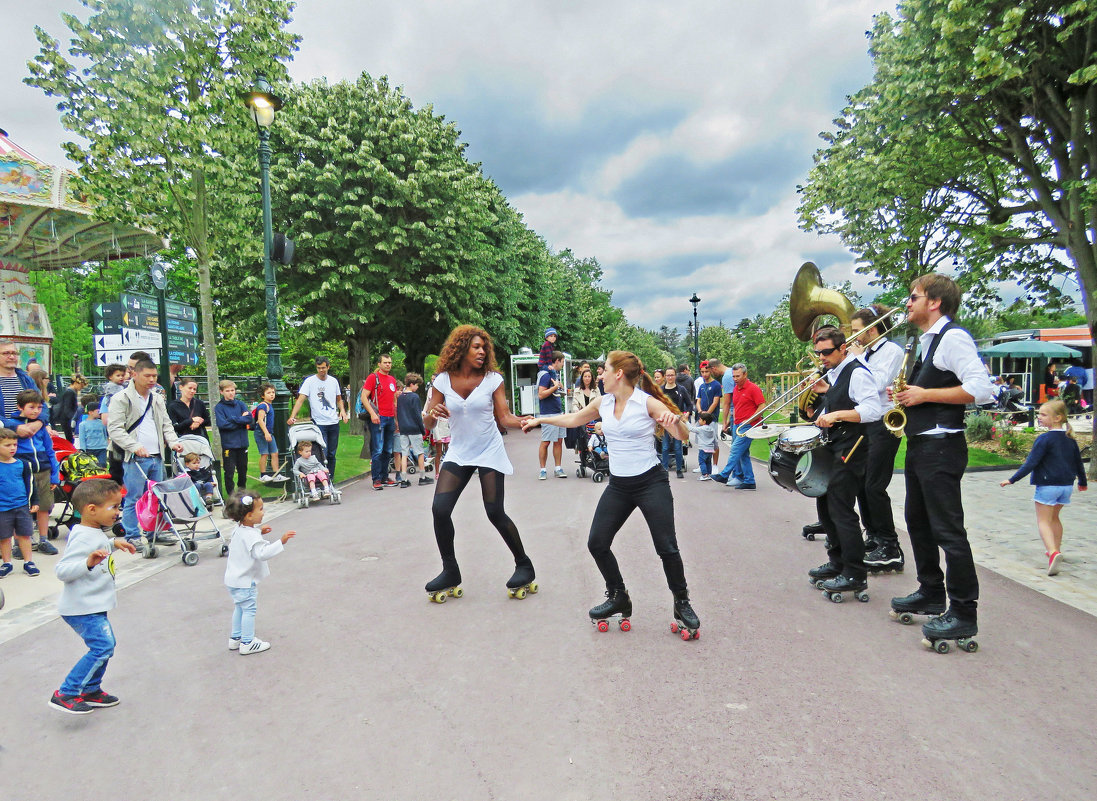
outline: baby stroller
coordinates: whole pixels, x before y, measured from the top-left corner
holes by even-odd
[[[424,469],[426,473],[434,472],[434,451],[432,439],[428,437],[423,440],[424,456]],[[406,459],[405,472],[408,474],[415,474],[418,472],[417,459],[409,457]],[[389,464],[389,472],[395,472],[396,468],[395,455],[395,450]],[[394,450],[398,443],[394,441]]]
[[[172,451],[172,461],[171,465],[174,475],[187,475],[184,457],[188,454],[197,454],[200,458],[200,469],[207,469],[212,466],[214,459],[212,448],[208,440],[201,435],[190,434],[178,436],[178,443],[184,446],[181,452]],[[215,474],[213,480],[213,502],[210,507],[224,505],[224,500],[220,493]]]
[[[326,443],[322,432],[316,424],[309,422],[303,422],[290,427],[288,431],[290,450],[290,456],[280,468],[279,473],[286,473],[292,481],[292,498],[299,508],[308,508],[311,498],[307,481],[293,473],[293,464],[297,459],[296,450],[299,443],[305,441],[311,442],[313,446],[313,456],[322,463],[326,463]],[[341,504],[341,492],[334,484],[334,476],[331,476],[331,492],[328,499],[334,504]]]
[[[584,426],[580,428],[577,443],[577,447],[579,451],[579,466],[576,471],[576,477],[585,478],[588,470],[592,473],[592,478],[595,483],[602,483],[609,474],[609,466],[608,453],[603,435],[595,432],[592,427]]]
[[[79,514],[70,501],[74,491],[81,482],[94,478],[110,479],[110,473],[99,464],[95,456],[86,452],[72,450],[66,457],[59,459],[59,468],[60,482],[54,491],[55,503],[60,505],[56,521],[48,527],[48,539],[56,539],[59,535],[61,526],[71,527],[80,521]]]
[[[137,503],[136,509],[139,526],[147,541],[141,552],[145,558],[155,558],[158,554],[156,543],[159,534],[175,534],[181,551],[181,559],[185,565],[192,566],[198,563],[197,544],[198,539],[221,539],[220,553],[223,557],[228,551],[228,545],[217,525],[210,510],[206,508],[197,488],[186,473],[158,482],[149,482],[147,491]],[[199,526],[206,520],[212,530],[199,532]]]

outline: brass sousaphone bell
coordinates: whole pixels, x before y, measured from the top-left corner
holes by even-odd
[[[840,330],[848,337],[851,333],[851,319],[857,308],[842,293],[824,286],[821,274],[817,266],[811,262],[805,262],[796,273],[790,296],[790,315],[793,332],[799,340],[810,342],[825,316],[832,316],[838,320]],[[806,413],[808,407],[815,402],[816,394],[810,386],[799,397],[797,405],[802,413]]]

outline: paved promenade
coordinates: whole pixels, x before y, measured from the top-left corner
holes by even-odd
[[[602,585],[584,543],[601,488],[588,479],[536,480],[536,439],[513,433],[506,441],[518,472],[507,480],[507,506],[538,569],[541,592],[522,601],[507,599],[503,586],[512,569],[505,547],[485,520],[476,485],[469,487],[454,513],[466,596],[440,606],[428,603],[421,585],[438,572],[427,487],[373,492],[363,482],[346,488],[343,505],[292,510],[272,521],[275,531],[299,530],[260,591],[257,631],[273,648],[245,658],[224,648],[232,605],[222,583],[224,561],[204,545],[200,564],[188,569],[174,555],[153,561],[119,558],[119,607],[111,615],[119,643],[104,684],[123,704],[80,718],[47,710],[47,698],[83,649],[76,635],[49,611],[50,596],[0,611],[0,659],[10,680],[0,737],[0,799],[232,798],[331,799],[849,799],[1091,799],[1097,789],[1097,750],[1091,728],[1097,709],[1097,619],[1092,597],[1094,493],[1085,494],[1064,514],[1066,567],[1060,576],[1047,580],[1028,487],[997,488],[998,472],[966,477],[968,515],[982,580],[980,652],[937,655],[921,648],[919,630],[887,620],[887,599],[914,588],[911,573],[872,579],[869,603],[830,604],[807,584],[804,571],[823,560],[821,543],[802,540],[800,526],[814,519],[814,503],[761,478],[754,494],[672,477],[679,537],[703,637],[688,644],[669,634],[670,595],[641,517],[634,514],[614,546],[634,601],[633,631],[599,634],[587,623],[586,609],[601,599]],[[1,585],[16,600],[21,575]]]

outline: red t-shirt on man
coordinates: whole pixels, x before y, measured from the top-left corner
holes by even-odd
[[[370,402],[375,408],[380,417],[396,417],[395,399],[397,390],[396,379],[390,374],[383,374],[379,372],[373,372],[364,380],[363,387]]]
[[[734,421],[736,425],[746,422],[755,416],[758,409],[765,405],[764,397],[760,387],[748,379],[741,385],[736,385],[733,391],[732,400],[734,412]]]

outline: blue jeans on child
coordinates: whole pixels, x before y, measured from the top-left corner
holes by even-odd
[[[237,639],[243,644],[250,643],[254,638],[257,592],[257,585],[253,582],[251,588],[228,588],[235,605],[232,620],[231,639]]]
[[[81,637],[89,650],[74,666],[63,682],[59,690],[62,695],[82,695],[98,691],[109,659],[113,656],[116,643],[112,628],[106,613],[95,613],[83,615],[62,616],[64,621]]]
[[[682,441],[674,437],[668,433],[664,433],[662,443],[661,464],[664,470],[669,470],[670,454],[672,448],[676,459],[677,469],[680,473],[685,468],[683,453]]]
[[[122,521],[126,539],[137,546],[141,536],[135,509],[136,502],[145,492],[147,487],[146,479],[156,482],[164,480],[164,469],[161,455],[157,455],[148,457],[133,457],[123,463],[124,486],[126,491],[123,508]]]
[[[698,459],[701,475],[706,476],[711,475],[712,467],[712,458],[713,454],[710,452],[699,450],[698,453]]]

